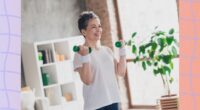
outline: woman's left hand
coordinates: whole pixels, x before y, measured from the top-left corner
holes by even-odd
[[[120,41],[122,45],[121,48],[124,48],[125,46],[125,41],[122,39],[118,40]]]

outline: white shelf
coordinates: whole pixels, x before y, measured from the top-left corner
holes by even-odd
[[[49,104],[52,105],[58,105],[62,104],[62,99],[61,101],[62,95],[62,94],[61,90],[60,85],[55,85],[57,86],[51,86],[47,88],[44,89],[45,93],[45,95],[49,100]]]
[[[58,61],[55,62],[56,64],[68,62],[73,60],[68,59],[70,60]]]
[[[59,86],[59,84],[49,84],[51,85],[43,86],[44,89],[50,88],[55,86]]]
[[[55,65],[55,63],[49,63],[45,64],[39,65],[41,67],[45,67]]]
[[[50,110],[80,110],[84,108],[76,108],[80,106],[80,102],[78,102],[78,94],[76,82],[75,73],[73,70],[73,57],[74,53],[72,49],[74,45],[79,45],[83,43],[85,39],[81,36],[76,36],[78,37],[74,37],[54,40],[36,42],[32,43],[24,43],[23,41],[22,48],[22,59],[24,67],[25,77],[27,85],[31,87],[36,89],[36,97],[46,97],[49,99],[50,103]],[[42,62],[38,57],[40,51],[40,56],[42,53]],[[47,75],[46,77],[43,75],[41,75],[45,73]],[[43,80],[46,78],[48,80]]]
[[[57,69],[58,75],[57,73],[58,77],[58,81],[60,82],[57,82],[61,84],[71,82],[74,80],[73,76],[74,78],[73,64],[72,65],[73,62],[69,60],[70,61],[56,62]]]
[[[81,110],[79,107],[81,106],[75,106],[79,104],[78,103],[77,101],[69,101],[71,102],[67,102],[63,104],[62,105],[63,108],[68,108],[68,110]]]
[[[71,95],[72,100],[68,100],[71,101],[77,100],[76,89],[75,87],[74,89],[75,83],[73,82],[70,83],[62,84],[61,87],[62,96],[65,96],[69,94]]]
[[[50,106],[50,110],[83,110],[80,106],[76,106],[78,105],[78,102],[76,101],[72,101],[68,102],[64,102],[60,105],[58,105]]]
[[[35,44],[37,48],[36,52],[37,51],[36,55],[37,53],[37,56],[39,52],[42,54],[43,64],[47,64],[51,63],[55,61],[55,56],[54,58],[55,54],[54,52],[55,50],[53,44],[51,42],[47,43],[47,42],[44,44],[39,43],[38,46],[36,42]]]
[[[50,41],[49,43],[43,44],[38,44],[37,47],[38,52],[39,50],[52,49],[53,47],[53,45]],[[36,44],[37,44],[37,43],[36,42]]]

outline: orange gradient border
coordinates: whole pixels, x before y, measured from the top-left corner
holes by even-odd
[[[180,0],[179,3],[179,14],[180,34],[180,73],[179,78],[180,76],[180,105],[179,110],[200,110],[200,0]]]

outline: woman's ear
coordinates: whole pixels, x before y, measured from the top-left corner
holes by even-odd
[[[81,31],[81,32],[83,36],[86,36],[86,32],[83,28]]]

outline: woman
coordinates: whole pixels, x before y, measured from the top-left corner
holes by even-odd
[[[82,13],[81,14],[78,21],[78,27],[81,33],[84,37],[86,42],[82,45],[78,47],[80,47],[80,51],[74,55],[74,70],[78,72],[79,72],[82,82],[84,83],[83,88],[84,106],[84,110],[119,110],[118,105],[120,103],[120,99],[119,90],[117,82],[116,75],[123,76],[121,77],[125,76],[126,66],[125,50],[123,41],[121,41],[123,45],[121,49],[120,47],[119,53],[120,57],[119,62],[115,59],[114,55],[111,49],[105,46],[101,46],[99,42],[102,34],[102,29],[99,17],[97,15],[90,11],[86,11]],[[92,52],[90,54],[89,51],[89,47],[92,48]]]

